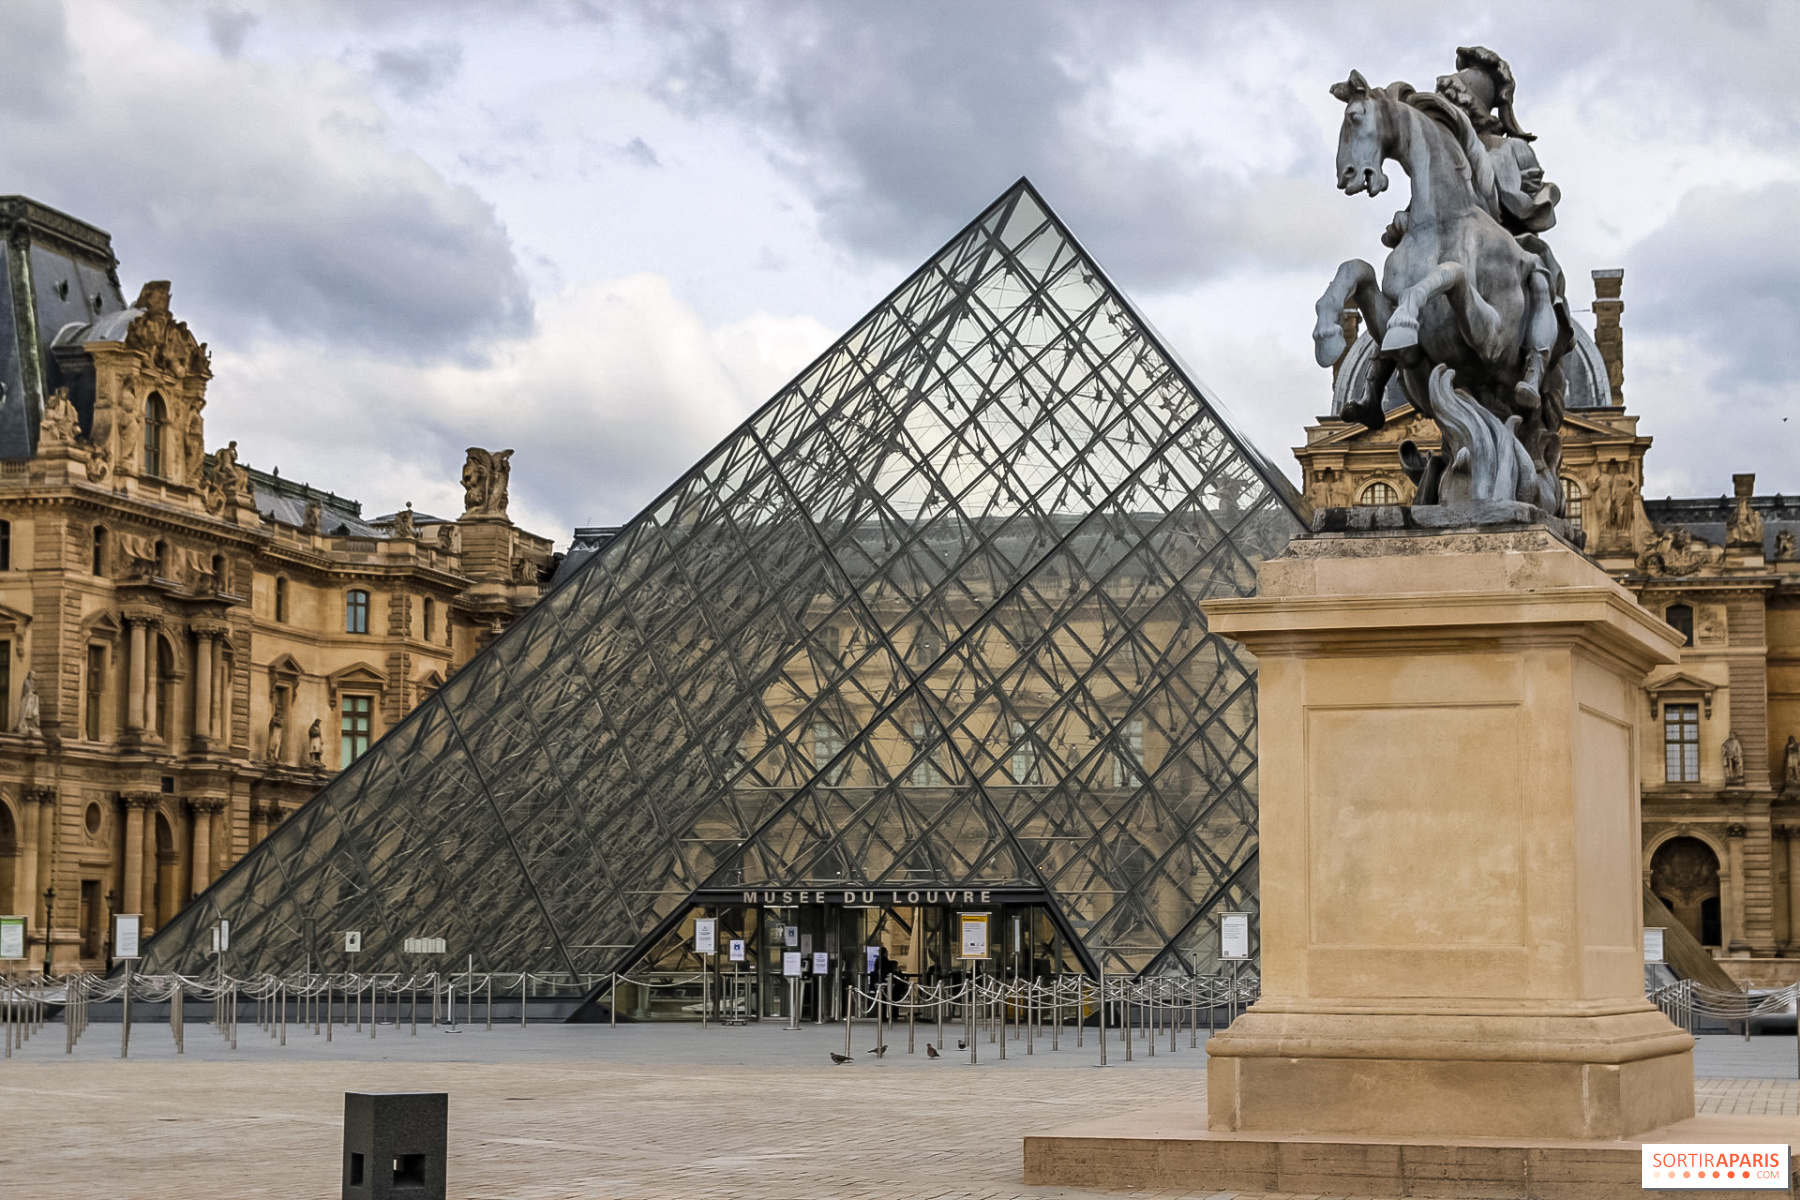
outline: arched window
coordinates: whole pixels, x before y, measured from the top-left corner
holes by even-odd
[[[145,474],[161,478],[165,476],[168,415],[166,405],[159,394],[151,393],[145,404],[142,470]]]
[[[1399,498],[1394,488],[1386,482],[1378,481],[1367,484],[1358,503],[1364,506],[1390,506],[1399,504]]]
[[[92,551],[92,573],[96,576],[103,576],[105,571],[107,532],[103,526],[97,526],[93,528]]]
[[[168,642],[157,635],[155,652],[157,656],[155,733],[166,741],[170,739],[176,727],[175,718],[176,664],[173,652]]]
[[[1665,610],[1665,620],[1672,627],[1682,633],[1685,645],[1693,646],[1694,612],[1692,606],[1684,603],[1670,604]]]
[[[369,631],[369,619],[370,597],[367,591],[360,589],[352,589],[346,593],[345,612],[345,626],[346,632],[366,635]]]
[[[289,620],[288,595],[288,581],[282,577],[277,577],[274,583],[274,619],[279,623],[285,623]]]
[[[1564,518],[1573,529],[1579,532],[1582,528],[1583,493],[1579,483],[1565,476],[1561,481],[1564,512]]]

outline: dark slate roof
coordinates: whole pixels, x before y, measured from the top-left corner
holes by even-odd
[[[576,527],[573,532],[570,548],[559,562],[552,578],[550,586],[558,585],[594,554],[617,536],[621,527]]]
[[[321,507],[320,530],[327,535],[369,538],[388,538],[390,533],[362,519],[360,502],[311,487],[307,484],[294,482],[251,468],[249,472],[257,508],[265,515],[280,523],[296,527],[303,524],[308,501],[316,501]]]

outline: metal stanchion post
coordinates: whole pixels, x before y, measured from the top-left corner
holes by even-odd
[[[130,1003],[130,993],[133,961],[127,958],[121,995],[122,999],[121,1059],[128,1057],[131,1018]]]
[[[845,1056],[853,1055],[854,989],[854,984],[847,982],[846,986],[845,1023]]]
[[[287,1038],[287,985],[284,981],[278,985],[276,990],[277,1000],[277,1020],[279,1045],[285,1047]]]
[[[1097,1011],[1098,1017],[1098,1040],[1100,1051],[1100,1066],[1107,1066],[1107,991],[1105,970],[1102,966],[1099,974]]]
[[[372,976],[369,982],[370,1000],[369,1035],[372,1040],[376,1038],[378,1021],[378,981]],[[490,998],[489,1027],[491,1029],[491,996]]]
[[[1131,1006],[1130,981],[1126,981],[1125,985],[1122,991],[1122,1029],[1125,1054],[1125,1061],[1129,1062],[1133,1061],[1133,1028],[1134,1018]]]
[[[520,1013],[520,1025],[522,1029],[528,1028],[527,1003],[527,986],[528,972],[521,970],[520,985],[521,1006]]]
[[[493,979],[491,971],[486,978],[486,1030],[491,1031],[493,1027]]]
[[[416,977],[409,977],[411,999],[410,1010],[410,1036],[416,1037],[418,1028],[418,990]]]

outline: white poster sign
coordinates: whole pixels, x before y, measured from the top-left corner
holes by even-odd
[[[0,917],[0,959],[21,959],[26,957],[26,919],[21,916]]]
[[[717,953],[716,939],[717,927],[717,918],[698,918],[695,923],[695,950],[697,954],[710,955]]]
[[[799,930],[797,926],[789,925],[784,927],[784,947],[792,949],[799,946]]]
[[[360,931],[346,931],[344,935],[344,949],[346,953],[359,953],[362,949],[362,936]]]
[[[728,945],[728,952],[729,962],[740,963],[746,961],[745,943],[744,939],[731,939]]]
[[[1643,931],[1643,945],[1644,963],[1649,964],[1662,964],[1665,960],[1665,929],[1661,927],[1646,927]]]
[[[812,955],[813,963],[813,974],[818,975],[825,975],[829,973],[829,955],[825,952],[816,952]]]
[[[960,958],[965,960],[974,959],[984,959],[988,957],[989,934],[989,914],[961,914]]]
[[[797,951],[786,951],[783,955],[783,976],[788,977],[798,977],[802,975],[802,954]]]
[[[221,918],[217,925],[218,941],[218,949],[222,952],[228,951],[230,947],[230,929],[228,920]]]
[[[141,916],[134,914],[116,914],[114,918],[113,957],[117,959],[135,959],[140,957],[140,947]]]
[[[1227,960],[1241,960],[1250,958],[1250,913],[1221,913],[1220,918],[1220,958]]]

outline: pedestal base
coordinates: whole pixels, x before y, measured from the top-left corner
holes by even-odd
[[[1798,1123],[1791,1117],[1701,1116],[1619,1140],[1466,1138],[1444,1139],[1217,1132],[1207,1129],[1203,1115],[1193,1108],[1143,1111],[1024,1139],[1024,1182],[1029,1185],[1113,1190],[1234,1191],[1496,1200],[1679,1200],[1692,1192],[1642,1188],[1641,1148],[1644,1143],[1792,1143]],[[1790,1188],[1733,1192],[1742,1197],[1789,1197]]]
[[[1645,1001],[1635,1011],[1404,1013],[1284,1010],[1276,1000],[1272,1012],[1260,1003],[1209,1044],[1208,1110],[1212,1128],[1223,1131],[1266,1130],[1370,1136],[1403,1131],[1406,1135],[1597,1139],[1627,1137],[1694,1116],[1692,1038]]]

